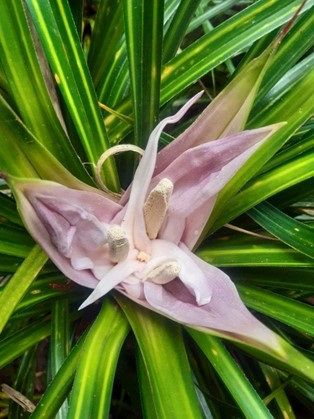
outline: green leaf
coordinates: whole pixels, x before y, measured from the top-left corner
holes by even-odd
[[[73,281],[69,284],[67,279],[61,274],[57,273],[57,274],[40,275],[40,277],[32,284],[27,293],[17,307],[15,314],[24,312],[38,306],[40,303],[45,302],[46,305],[47,300],[58,300],[62,301],[62,298],[68,298],[72,301],[82,297],[82,288],[73,286]],[[66,327],[66,323],[62,326]]]
[[[2,273],[2,274],[9,273],[14,273],[18,268],[23,261],[23,259],[21,258],[5,255],[0,255],[0,269]],[[1,292],[1,287],[0,290]]]
[[[76,176],[83,179],[85,170],[78,158],[58,118],[54,105],[59,113],[56,95],[52,97],[48,89],[40,67],[46,65],[39,47],[35,51],[34,42],[25,13],[24,4],[21,0],[17,0],[13,3],[1,2],[0,11],[3,21],[0,30],[0,36],[2,40],[0,52],[2,65],[9,83],[11,93],[20,114],[28,128],[55,157]],[[49,75],[49,69],[44,69],[45,73]]]
[[[120,309],[107,298],[103,304],[102,309],[93,325],[89,331],[82,348],[82,353],[79,363],[72,390],[69,410],[67,419],[82,417],[100,419],[109,417],[109,412],[112,388],[115,371],[121,347],[129,331],[129,325]]]
[[[219,207],[223,208],[217,220],[211,227],[211,231],[215,230],[262,201],[279,192],[312,177],[314,173],[314,156],[311,151],[301,155],[293,160],[258,177],[252,181],[240,192],[228,201],[228,205],[222,205],[221,199]],[[231,184],[229,189],[231,193]]]
[[[272,111],[273,107],[280,102],[281,98],[288,94],[291,89],[305,76],[308,74],[310,74],[313,68],[314,58],[314,54],[311,54],[301,61],[286,73],[272,89],[257,103],[252,112],[250,121],[250,125],[253,127],[256,121],[260,121],[263,117],[267,117]]]
[[[43,4],[38,0],[26,0],[28,5],[31,15],[59,88],[67,105],[87,156],[90,162],[95,164],[103,152],[109,147],[109,143],[98,106],[96,96],[91,79],[69,7],[66,2],[55,0],[48,1]],[[114,165],[112,160],[108,160],[104,167],[107,185],[118,191],[118,183]]]
[[[209,20],[229,10],[233,6],[240,2],[238,1],[240,0],[224,0],[223,2],[219,3],[218,4],[211,7],[207,8],[206,12],[201,15],[194,18],[189,25],[187,32],[187,34],[191,32]]]
[[[272,416],[263,402],[238,365],[231,356],[219,339],[189,328],[187,328],[187,331],[196,342],[202,350],[215,369],[218,374],[238,404],[246,418],[272,418]]]
[[[35,374],[37,365],[36,358],[37,350],[37,346],[34,347],[25,352],[21,360],[16,378],[13,384],[13,388],[21,393],[30,400],[33,399],[35,383]],[[11,400],[9,404],[9,412],[8,419],[22,418],[24,412],[21,406],[18,405],[15,401]]]
[[[34,322],[13,334],[6,337],[0,341],[0,369],[7,365],[20,356],[26,351],[50,335],[51,328],[51,324],[50,320],[45,319]]]
[[[55,377],[50,383],[47,389],[44,393],[31,417],[33,419],[40,419],[44,417],[55,417],[55,416],[70,390],[74,377],[75,372],[80,358],[82,347],[86,337],[87,332],[85,332],[73,348]]]
[[[67,298],[62,298],[57,300],[53,304],[51,328],[50,353],[50,373],[53,380],[63,364],[69,352],[70,342],[69,306],[69,302]],[[67,401],[65,401],[56,416],[56,419],[62,419],[67,417],[68,405]]]
[[[12,199],[3,193],[0,193],[0,215],[6,219],[14,223],[15,224],[21,225],[23,223],[22,222],[17,211],[16,205],[13,199]]]
[[[157,413],[155,407],[154,400],[148,374],[143,358],[139,349],[138,349],[136,354],[137,366],[137,372],[140,390],[143,417],[148,418],[154,419],[158,419]]]
[[[270,233],[277,237],[282,241],[298,251],[310,257],[314,258],[314,228],[296,220],[295,220],[282,212],[270,204],[266,202],[251,209],[248,213],[250,217]]]
[[[287,22],[293,15],[301,4],[301,0],[260,0],[221,24],[212,31],[199,39],[167,63],[162,72],[160,102],[163,105],[177,94],[214,68],[231,57],[249,46],[256,40]],[[111,116],[106,121],[106,125],[111,133],[111,140],[114,142],[120,141],[128,130],[129,132],[129,127],[118,123],[117,119]],[[130,100],[126,100],[117,110],[124,115],[130,115],[132,109]],[[304,12],[314,4],[314,0],[309,0],[301,11]],[[275,121],[282,121],[282,118]]]
[[[25,230],[5,222],[0,223],[0,254],[5,254],[13,256],[22,257],[26,257],[34,245],[34,241],[30,237]]]
[[[108,62],[112,60],[116,52],[116,47],[120,40],[123,34],[123,21],[122,4],[120,0],[101,0],[98,8],[95,22],[93,28],[91,42],[88,55],[88,64],[95,87],[97,88],[103,75],[108,76],[105,71]]]
[[[38,174],[20,147],[18,141],[12,131],[5,128],[16,120],[12,116],[12,112],[7,112],[8,106],[6,102],[4,102],[2,97],[0,94],[0,124],[1,138],[0,161],[0,173],[9,173],[16,176],[27,177],[37,177]],[[12,159],[8,157],[12,155]]]
[[[278,373],[275,369],[264,364],[261,364],[261,368],[265,377],[267,383],[272,391],[272,392],[266,399],[270,401],[274,397],[280,409],[280,412],[283,417],[286,416],[290,419],[296,419],[290,403],[288,398],[283,388],[288,384],[288,379],[285,383],[281,383]]]
[[[172,60],[168,62],[163,71],[162,82],[161,101],[164,103],[205,74],[220,63],[231,57],[236,53],[242,50],[257,39],[283,24],[290,19],[301,3],[301,1],[285,0],[260,0],[250,7],[235,15],[201,38],[185,49],[182,53],[178,55]],[[310,0],[306,5],[303,11],[310,8],[314,3]]]
[[[180,327],[164,318],[120,296],[115,297],[125,313],[131,325],[140,349],[146,369],[150,387],[150,391],[153,396],[157,418],[166,418],[170,416],[174,419],[178,418],[194,419],[202,417],[200,411],[185,350]]]
[[[285,76],[289,69],[295,65],[304,55],[308,51],[314,46],[314,20],[313,11],[309,10],[302,15],[292,27],[284,38],[277,52],[264,77],[261,88],[258,94],[258,100],[255,105],[257,107],[252,111],[256,114],[257,108],[263,108],[263,104],[265,95],[281,78]]]
[[[211,241],[210,245],[198,250],[197,255],[208,263],[219,267],[234,266],[257,266],[280,267],[313,267],[314,263],[312,259],[279,242],[268,240],[264,240],[256,238],[245,238],[243,237],[237,240],[225,239]]]
[[[0,333],[16,307],[46,262],[48,258],[37,244],[31,251],[19,268],[10,280],[3,291],[0,295]]]
[[[84,0],[69,0],[69,4],[73,18],[79,38],[81,39],[82,35],[83,25],[83,14]]]
[[[72,175],[33,135],[22,122],[17,115],[5,100],[0,95],[0,130],[2,134],[1,140],[4,144],[0,151],[0,166],[2,171],[14,176],[26,178],[38,178],[40,175],[42,178],[59,182],[69,187],[79,189],[88,187]],[[84,180],[90,184],[91,180],[85,171]],[[16,171],[16,164],[20,165]]]
[[[105,68],[101,79],[97,88],[97,93],[100,101],[110,107],[116,107],[119,102],[124,98],[129,89],[129,69],[126,49],[125,38],[123,38],[116,47],[115,53]],[[108,134],[111,141],[112,141],[110,129],[108,129]]]
[[[289,141],[282,151],[280,151],[264,165],[259,173],[260,174],[268,171],[291,160],[297,156],[310,150],[314,149],[314,132],[310,131],[304,135],[300,140],[293,143],[292,140]],[[314,53],[313,56],[314,59]]]
[[[313,111],[313,102],[312,97],[314,82],[314,71],[310,72],[297,84],[293,87],[285,97],[280,99],[276,105],[272,107],[272,113],[257,122],[262,126],[284,120],[288,123],[277,132],[259,148],[258,153],[255,153],[242,167],[232,179],[219,194],[208,223],[204,231],[204,234],[215,230],[253,206],[269,197],[286,188],[311,177],[313,173],[313,161],[314,155],[310,152],[304,154],[290,162],[256,178],[257,179],[235,196],[236,191],[261,168],[266,161],[281,147],[294,132],[298,128],[310,117]]]
[[[127,49],[132,92],[134,115],[135,144],[145,148],[149,135],[158,120],[160,85],[162,44],[163,14],[164,2],[161,0],[136,0],[132,1],[124,0],[123,6]]]
[[[244,303],[249,307],[255,310],[282,322],[302,332],[311,336],[314,336],[314,313],[311,306],[301,302],[293,300],[275,293],[261,289],[244,285],[237,285],[238,290]]]
[[[168,61],[175,56],[180,46],[190,22],[195,12],[201,1],[202,0],[196,0],[192,1],[186,0],[181,0],[175,13],[171,20],[171,22],[164,37],[163,50],[163,63]]]
[[[245,283],[249,285],[271,288],[278,288],[290,290],[303,290],[314,291],[314,285],[313,280],[314,272],[314,268],[291,268],[287,269],[269,268],[262,267],[260,268],[250,268],[232,269],[232,271],[228,272],[233,281],[238,282]]]

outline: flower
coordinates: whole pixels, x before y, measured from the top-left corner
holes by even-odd
[[[201,95],[197,94],[174,115],[167,118],[158,124],[151,134],[144,154],[137,169],[131,186],[118,203],[102,192],[95,190],[75,190],[51,181],[11,179],[11,186],[17,199],[20,212],[29,231],[63,273],[72,280],[94,290],[80,308],[86,307],[114,288],[138,303],[181,323],[203,330],[208,330],[237,340],[253,342],[255,346],[263,347],[265,343],[276,346],[276,335],[263,325],[249,312],[241,301],[235,287],[226,274],[201,260],[191,252],[209,216],[219,192],[257,149],[279,128],[280,124],[237,133],[220,132],[223,138],[212,141],[214,127],[209,133],[208,108],[188,130],[157,154],[159,137],[166,125],[178,122],[189,108]]]

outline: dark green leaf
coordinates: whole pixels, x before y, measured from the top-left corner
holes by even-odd
[[[303,253],[310,257],[314,258],[314,228],[291,218],[270,204],[266,202],[252,208],[249,212],[250,217],[270,233],[277,237],[282,241],[298,251]]]
[[[179,5],[174,15],[168,28],[164,38],[163,51],[163,63],[168,61],[175,56],[181,44],[183,38],[185,34],[187,28],[195,12],[201,1],[202,0],[196,0],[192,1],[188,0],[181,0]]]
[[[83,344],[87,334],[85,332],[73,348],[55,377],[50,383],[47,389],[40,400],[35,410],[31,416],[32,419],[40,419],[44,417],[55,417],[60,407],[65,399],[71,388],[78,362],[80,357]]]
[[[272,418],[272,416],[247,378],[221,342],[216,338],[192,329],[187,329],[189,333],[200,347],[217,372],[220,377],[240,407],[245,417],[253,419],[258,418]]]
[[[292,299],[261,289],[244,285],[238,285],[237,287],[242,299],[247,306],[255,310],[278,320],[302,332],[311,336],[314,336],[314,313],[311,306],[301,302],[292,300]]]
[[[164,5],[162,0],[136,0],[132,1],[124,0],[123,5],[126,39],[130,77],[131,81],[134,116],[135,143],[145,148],[150,132],[158,119],[159,107],[160,81],[161,68],[163,9]]]

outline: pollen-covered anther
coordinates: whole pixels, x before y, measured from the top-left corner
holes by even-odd
[[[144,206],[143,213],[144,211],[144,217],[147,234],[150,239],[155,239],[157,236],[165,217],[167,210],[169,201],[173,191],[173,183],[168,179],[164,177],[149,194]]]
[[[121,226],[117,225],[111,225],[107,232],[107,239],[109,251],[109,255],[111,262],[116,263],[120,262],[126,259],[130,248],[128,239],[127,239],[125,230]]]
[[[176,278],[179,274],[181,269],[180,265],[175,261],[168,261],[161,264],[154,268],[148,273],[144,279],[144,281],[149,281],[162,285],[167,283],[171,281]]]

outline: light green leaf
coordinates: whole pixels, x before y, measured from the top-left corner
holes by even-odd
[[[68,4],[58,0],[50,0],[43,4],[38,0],[26,0],[28,5],[31,15],[59,88],[62,94],[77,130],[88,158],[91,163],[95,164],[103,152],[109,147],[109,143],[101,116],[92,82]],[[114,190],[118,190],[118,182],[113,161],[107,160],[104,169],[106,181]]]
[[[27,257],[5,287],[3,291],[0,295],[0,333],[18,304],[46,262],[48,258],[37,244],[31,251]]]
[[[2,135],[1,141],[5,144],[0,151],[0,164],[1,170],[7,174],[14,175],[25,178],[37,178],[40,176],[45,179],[56,181],[73,188],[79,189],[89,188],[70,173],[33,135],[27,128],[6,101],[0,95],[0,131]],[[84,180],[91,183],[89,176],[85,172]],[[15,169],[18,162],[21,166]]]
[[[264,240],[256,238],[242,237],[241,239],[235,240],[222,238],[221,240],[211,241],[210,245],[198,250],[197,255],[208,263],[221,267],[242,266],[288,267],[313,267],[314,263],[312,259],[279,242],[270,240]]]
[[[115,370],[121,347],[129,331],[129,326],[127,321],[119,308],[106,298],[101,311],[93,325],[89,331],[82,348],[82,355],[81,355],[71,395],[69,411],[67,418],[69,419],[81,417],[100,419],[109,417],[110,402]]]
[[[257,96],[258,100],[252,113],[256,114],[258,109],[262,109],[266,103],[264,99],[267,92],[280,80],[284,77],[285,79],[288,70],[294,66],[304,55],[308,51],[314,46],[314,18],[312,10],[308,10],[299,18],[286,35],[282,41],[280,47],[277,52],[265,75],[260,89]]]
[[[280,410],[282,416],[291,419],[296,419],[296,418],[288,398],[284,390],[284,386],[285,388],[288,383],[288,379],[285,383],[281,383],[278,373],[273,367],[268,366],[264,364],[260,364],[267,383],[272,391],[270,395],[266,397],[267,401],[271,401],[273,397],[276,401]]]
[[[49,92],[40,67],[46,65],[44,58],[40,57],[41,49],[35,50],[34,43],[24,9],[24,1],[17,0],[10,4],[6,2],[0,2],[0,14],[2,18],[2,24],[0,29],[1,45],[0,52],[2,65],[7,77],[10,87],[11,94],[14,99],[18,111],[28,128],[53,155],[76,176],[84,180],[84,167],[78,158],[66,135],[55,110],[60,113],[56,95],[52,98],[52,92]],[[49,74],[49,69],[44,68],[45,74]]]
[[[129,321],[138,343],[148,376],[151,393],[153,397],[157,418],[166,418],[170,416],[172,419],[181,418],[191,419],[202,418],[196,395],[179,325],[170,322],[166,319],[120,296],[116,296],[119,304],[125,313]]]

